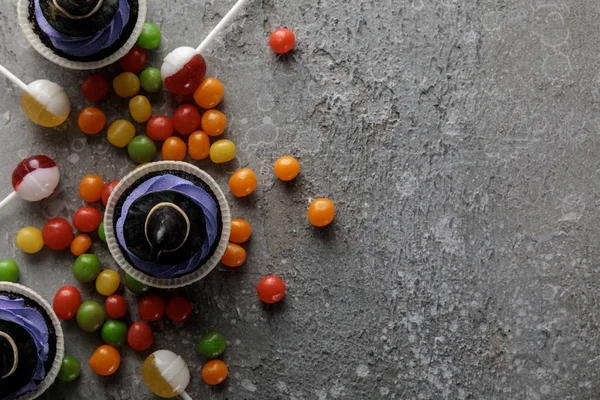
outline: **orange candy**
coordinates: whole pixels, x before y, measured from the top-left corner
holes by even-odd
[[[227,247],[221,259],[221,263],[229,267],[238,267],[243,264],[246,258],[246,251],[242,247],[237,244],[229,242]]]
[[[78,118],[78,125],[81,131],[83,131],[85,134],[92,135],[98,134],[105,127],[106,121],[106,117],[103,111],[95,107],[85,107],[81,112]]]
[[[224,131],[226,127],[227,123],[227,119],[225,115],[221,112],[217,110],[208,110],[202,115],[201,122],[201,126],[203,131],[210,136],[217,136],[221,135]]]
[[[256,188],[258,183],[257,178],[255,174],[251,169],[247,168],[242,168],[234,173],[231,177],[229,181],[229,187],[232,194],[237,197],[243,197],[248,195],[252,193]]]
[[[202,377],[205,383],[209,385],[217,385],[224,381],[228,374],[228,369],[225,363],[217,358],[206,363],[202,370]]]
[[[70,249],[71,253],[75,256],[79,256],[86,253],[92,245],[92,241],[90,237],[86,234],[80,234],[74,238],[70,245]]]
[[[250,238],[252,231],[250,224],[246,221],[242,219],[235,219],[231,221],[231,231],[229,240],[234,243],[238,243],[239,244],[244,243]]]
[[[210,145],[210,140],[209,136],[205,133],[201,131],[196,131],[189,135],[188,142],[188,150],[190,157],[196,160],[201,160],[207,158],[209,155]]]
[[[94,174],[90,174],[85,176],[81,181],[79,187],[79,192],[80,196],[84,201],[89,202],[95,202],[101,200],[102,192],[104,188],[104,183],[101,177]]]
[[[322,227],[330,224],[334,218],[335,208],[333,203],[331,200],[323,198],[316,198],[310,205],[308,211],[308,219],[312,225],[318,227]]]
[[[99,375],[104,376],[108,376],[114,374],[118,369],[120,365],[120,355],[118,351],[113,347],[109,345],[102,345],[94,352],[89,361],[91,368]]]
[[[163,160],[182,161],[185,159],[186,153],[186,145],[184,141],[178,137],[172,136],[165,140],[162,146],[162,156]]]
[[[193,96],[196,103],[201,107],[205,109],[210,109],[216,107],[222,99],[224,94],[224,86],[219,80],[215,78],[210,77],[204,79],[200,85],[196,90]]]
[[[289,181],[295,178],[298,174],[300,170],[300,165],[297,159],[291,156],[283,156],[276,161],[274,165],[274,171],[276,175],[280,180],[285,181]]]

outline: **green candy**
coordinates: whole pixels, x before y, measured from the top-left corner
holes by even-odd
[[[96,255],[92,254],[81,254],[76,260],[73,265],[73,274],[77,280],[84,283],[88,283],[94,281],[98,275],[101,271],[101,266],[99,261]]]
[[[108,319],[104,324],[101,331],[101,335],[104,342],[115,347],[119,347],[125,343],[128,329],[127,325],[123,322],[118,320]]]
[[[132,292],[137,295],[140,295],[146,293],[150,288],[150,287],[136,280],[128,274],[125,274],[125,279],[124,279],[126,287]]]
[[[17,282],[19,275],[19,269],[17,265],[14,261],[9,259],[0,260],[0,281],[12,282],[13,283]]]
[[[99,237],[102,242],[106,242],[106,237],[104,227],[104,221],[102,221],[99,226],[97,232]]]
[[[149,22],[145,22],[143,26],[142,31],[137,41],[137,45],[145,49],[149,50],[157,48],[160,44],[161,40],[161,32],[157,26]]]
[[[219,357],[225,350],[226,344],[226,340],[224,336],[216,332],[209,332],[201,337],[198,341],[196,347],[198,352],[208,359],[213,359]]]
[[[143,135],[138,135],[133,138],[129,143],[127,147],[128,154],[133,161],[139,164],[147,163],[153,160],[156,154],[157,150],[156,145],[152,139],[147,136]]]
[[[79,327],[84,331],[89,333],[97,331],[101,327],[104,322],[105,318],[105,312],[102,306],[98,303],[94,301],[86,301],[81,304],[77,312],[76,316],[76,320]]]
[[[148,67],[143,70],[139,77],[140,79],[141,86],[146,92],[153,93],[157,93],[162,87],[162,79],[161,74],[159,69],[152,67]]]
[[[57,377],[61,381],[66,382],[70,382],[74,380],[79,377],[80,373],[80,363],[77,359],[72,356],[68,355],[64,355],[60,370]]]

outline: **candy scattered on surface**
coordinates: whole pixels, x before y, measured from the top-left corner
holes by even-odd
[[[184,392],[188,385],[190,380],[190,373],[186,363],[181,357],[170,351],[166,350],[158,350],[147,357],[142,366],[142,376],[145,383],[150,390],[155,394],[163,398],[172,398],[177,396]]]
[[[38,252],[42,250],[44,243],[41,231],[34,227],[23,227],[18,233],[16,239],[17,246],[22,250],[27,253],[33,254]]]
[[[106,206],[108,202],[110,196],[112,192],[116,186],[119,182],[118,180],[113,180],[106,183],[106,184],[103,189],[101,197],[102,202],[104,206]]]
[[[156,68],[152,67],[147,67],[149,68],[144,69],[140,75],[140,81],[142,89],[149,93],[155,93],[159,92],[162,87],[162,80],[160,70]]]
[[[234,143],[230,140],[225,139],[221,139],[216,141],[210,146],[209,153],[211,161],[215,163],[224,163],[230,161],[234,159],[236,155],[236,148]]]
[[[14,189],[18,196],[27,201],[38,201],[46,198],[53,194],[60,180],[60,172],[58,167],[52,159],[43,155],[35,155],[22,160],[13,171],[12,176],[12,184]]]
[[[125,343],[127,335],[128,329],[127,325],[123,322],[118,320],[110,319],[105,321],[102,327],[101,332],[101,336],[104,342],[114,347],[120,347]]]
[[[273,304],[279,302],[284,297],[286,289],[285,283],[278,277],[273,275],[269,275],[262,278],[259,282],[257,286],[257,293],[260,300],[265,303],[269,304]]]
[[[274,164],[274,171],[276,175],[280,180],[285,181],[289,181],[294,179],[299,173],[300,169],[300,165],[297,159],[291,156],[283,156],[277,160]]]
[[[67,220],[63,218],[51,218],[44,226],[41,232],[43,241],[46,246],[53,250],[63,250],[69,248],[72,242],[74,235],[73,229]]]
[[[89,283],[95,280],[101,271],[101,266],[100,262],[98,258],[95,254],[81,254],[75,261],[72,267],[73,274],[78,281],[84,283]]]
[[[90,366],[94,372],[102,376],[108,376],[114,374],[118,369],[120,365],[120,355],[118,351],[113,347],[109,345],[102,345],[94,352],[89,361]]]
[[[151,347],[153,340],[153,334],[152,329],[148,323],[141,321],[139,321],[132,324],[129,328],[127,335],[127,340],[128,344],[133,350],[140,351],[144,351]]]
[[[140,295],[145,293],[149,291],[150,287],[138,281],[132,277],[128,274],[125,274],[125,278],[124,279],[126,287],[133,293],[137,295]]]
[[[224,95],[224,86],[217,78],[209,77],[204,79],[200,85],[195,91],[193,96],[196,103],[201,107],[205,109],[210,109],[215,107],[219,104],[222,99]]]
[[[227,377],[228,373],[228,369],[226,365],[222,360],[214,359],[207,362],[204,366],[202,370],[202,377],[205,383],[209,385],[217,385],[223,382]]]
[[[331,200],[323,198],[318,198],[312,201],[308,209],[308,218],[311,224],[316,227],[323,227],[329,225],[333,220],[335,212],[335,208],[333,203]]]
[[[98,210],[93,207],[89,206],[83,206],[77,210],[74,214],[72,218],[73,226],[79,231],[84,233],[88,233],[97,230],[102,220],[101,214]]]
[[[128,107],[131,116],[136,122],[141,123],[145,122],[149,120],[152,114],[151,104],[147,97],[142,95],[138,95],[130,99]]]
[[[95,202],[101,200],[102,192],[104,188],[104,183],[103,179],[99,176],[94,174],[88,174],[81,179],[79,186],[79,194],[82,199],[87,202]]]
[[[69,320],[75,317],[78,310],[81,304],[81,295],[78,289],[73,286],[67,285],[59,288],[54,297],[53,304],[53,309],[60,320]]]
[[[7,259],[3,259],[5,260],[0,260],[0,282],[10,282],[14,283],[18,281],[19,277],[19,269],[17,264],[13,260]]]
[[[76,314],[76,318],[77,324],[82,331],[90,333],[94,332],[101,328],[105,320],[105,312],[101,305],[95,301],[89,300],[82,303],[78,309]]]
[[[188,152],[191,158],[195,160],[201,160],[207,158],[209,155],[211,145],[210,142],[210,137],[205,133],[201,131],[194,131],[188,138]],[[235,147],[233,147],[234,153],[235,158]]]
[[[233,219],[231,222],[230,242],[241,244],[246,242],[250,238],[252,231],[251,225],[246,221],[242,219]]]
[[[150,295],[142,298],[138,303],[138,312],[142,320],[150,322],[159,320],[163,316],[165,309],[165,304],[164,300],[160,297],[155,295]]]
[[[166,315],[171,321],[180,323],[186,321],[190,316],[192,312],[192,305],[189,300],[181,297],[175,297],[168,300],[165,307],[165,311]]]
[[[293,49],[295,42],[295,37],[294,33],[290,30],[286,28],[277,28],[271,35],[269,41],[270,46],[273,51],[279,54],[283,54],[287,53]]]
[[[86,234],[78,234],[73,240],[70,245],[70,249],[71,253],[75,256],[79,256],[87,252],[92,245],[92,241],[90,237]]]
[[[108,297],[105,302],[105,310],[107,314],[110,318],[117,319],[122,318],[126,314],[127,310],[127,306],[125,300],[122,296],[117,294],[113,294]]]
[[[22,108],[26,115],[36,124],[46,127],[55,127],[61,124],[68,118],[70,111],[70,102],[62,87],[53,82],[46,80],[36,80],[28,85],[23,93],[21,102]]]
[[[123,72],[113,79],[113,88],[116,94],[120,97],[124,98],[128,98],[134,96],[139,92],[140,88],[140,81],[138,77],[134,73],[130,72]]]
[[[201,337],[198,341],[196,348],[199,353],[207,359],[213,359],[218,357],[224,353],[226,346],[226,340],[224,336],[219,333],[215,332],[209,332]]]
[[[173,113],[172,119],[174,130],[183,135],[188,135],[193,132],[197,130],[200,126],[201,122],[201,116],[196,107],[192,105],[188,104],[183,104],[175,109]]]
[[[238,197],[242,197],[250,195],[256,188],[258,183],[257,178],[255,174],[251,169],[247,168],[242,168],[235,172],[230,178],[228,184],[231,192],[234,196]]]
[[[124,56],[118,61],[122,69],[127,72],[137,73],[141,71],[145,67],[147,59],[146,51],[142,48],[140,46],[134,45],[132,49]]]
[[[102,100],[108,93],[109,87],[108,83],[105,78],[98,74],[92,74],[85,79],[83,83],[81,88],[83,94],[85,98],[93,102],[98,102]]]
[[[127,146],[127,150],[130,157],[133,161],[139,164],[147,163],[152,161],[156,154],[157,150],[156,145],[152,139],[147,136],[143,135],[138,135],[131,140]]]
[[[223,255],[221,259],[221,263],[229,267],[238,267],[244,263],[246,258],[246,253],[245,249],[237,244],[229,242],[227,246]]]
[[[106,124],[106,117],[103,111],[95,107],[86,107],[80,112],[78,119],[78,125],[80,130],[84,133],[90,135],[95,135],[102,131]]]
[[[162,36],[159,28],[154,24],[149,22],[145,22],[143,26],[142,31],[136,43],[140,47],[147,50],[151,50],[156,48],[160,45]]]
[[[63,382],[71,382],[79,377],[81,372],[80,363],[76,358],[70,355],[65,354],[63,358],[59,372],[56,378]]]
[[[104,228],[104,222],[102,221],[99,226],[97,230],[97,233],[99,238],[102,242],[106,242],[106,236]]]
[[[201,126],[203,131],[210,136],[219,136],[224,132],[227,125],[227,119],[225,115],[221,112],[217,110],[211,109],[204,112],[201,119]]]
[[[173,121],[167,116],[161,115],[163,116],[154,116],[147,121],[146,128],[146,133],[149,138],[153,140],[159,141],[163,141],[172,136],[174,132],[174,128]]]
[[[107,133],[107,138],[109,142],[114,146],[120,148],[126,147],[130,142],[134,138],[136,130],[135,126],[130,122],[126,120],[115,120],[110,126]]]
[[[177,48],[171,52],[163,59],[163,63],[161,67],[161,74],[165,88],[174,94],[185,95],[192,94],[198,88],[204,77],[206,72],[206,64],[204,58],[193,48],[184,46]]]
[[[120,276],[117,271],[105,269],[98,274],[95,285],[98,293],[104,296],[109,296],[113,294],[118,290],[120,283]]]
[[[163,160],[180,161],[184,161],[187,151],[186,144],[183,140],[178,137],[173,136],[166,139],[162,146],[161,152]]]

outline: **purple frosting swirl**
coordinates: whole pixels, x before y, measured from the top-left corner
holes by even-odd
[[[114,44],[120,36],[130,17],[130,8],[127,0],[119,0],[119,8],[111,22],[106,27],[92,35],[87,37],[72,37],[58,31],[47,21],[41,9],[39,0],[35,0],[35,14],[37,22],[40,28],[50,39],[53,45],[58,49],[71,56],[83,57],[92,55]]]
[[[34,382],[36,381],[40,382],[45,378],[46,374],[44,363],[48,359],[49,347],[49,331],[43,316],[40,312],[32,308],[24,306],[24,299],[10,299],[5,296],[0,296],[0,319],[6,320],[16,323],[24,328],[32,337],[36,346],[38,359],[35,372],[32,380],[16,394],[4,398],[1,400],[10,400],[37,389],[39,385]]]
[[[170,174],[166,174],[151,178],[141,184],[131,192],[124,202],[116,226],[116,235],[119,243],[132,263],[141,271],[162,279],[172,278],[189,272],[195,269],[201,260],[206,257],[217,238],[218,228],[218,206],[211,196],[206,191],[187,180]],[[126,216],[133,202],[146,193],[162,190],[173,190],[185,194],[195,201],[203,210],[205,218],[207,239],[203,244],[199,252],[184,262],[174,265],[154,263],[140,259],[128,250],[124,236],[124,225]]]

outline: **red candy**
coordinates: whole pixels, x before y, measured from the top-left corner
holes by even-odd
[[[198,88],[206,73],[206,64],[204,59],[201,55],[196,54],[178,71],[174,74],[164,79],[164,85],[171,93],[184,95],[191,94]]]
[[[137,351],[143,351],[149,349],[153,342],[153,333],[151,327],[147,323],[139,321],[132,324],[129,328],[127,335],[127,339],[129,346],[133,349]]]
[[[144,49],[136,45],[124,56],[119,60],[120,65],[123,70],[129,72],[135,73],[139,72],[143,69],[146,64],[146,53]]]
[[[94,208],[90,206],[85,206],[78,209],[73,216],[72,220],[74,226],[78,231],[86,233],[92,232],[97,230],[102,220],[102,217],[99,211]]]
[[[165,308],[165,303],[163,299],[158,296],[152,295],[143,297],[138,304],[138,312],[142,320],[149,321],[155,321],[159,320],[162,316],[164,312]]]
[[[105,306],[106,314],[111,318],[116,319],[121,318],[127,313],[127,308],[125,300],[122,296],[117,294],[113,294],[106,298],[105,302]]]
[[[64,320],[72,319],[76,314],[78,309],[81,304],[81,296],[79,290],[73,286],[63,286],[56,292],[53,303],[53,308],[59,319]]]
[[[273,275],[269,275],[261,279],[257,286],[257,293],[260,300],[266,303],[271,304],[279,302],[285,295],[286,287],[283,281],[278,277]]]
[[[51,249],[56,250],[62,250],[68,248],[73,240],[74,234],[72,227],[66,219],[62,218],[51,218],[44,226],[42,230],[42,237],[45,245]]]
[[[191,314],[192,310],[192,305],[187,299],[180,297],[175,297],[168,300],[165,310],[167,317],[171,320],[175,322],[183,322],[189,318]]]
[[[169,117],[165,116],[154,116],[149,119],[146,126],[146,132],[148,137],[154,140],[159,141],[164,141],[169,137],[173,135],[174,131],[173,121]]]
[[[201,118],[200,114],[194,105],[185,104],[180,106],[174,111],[172,119],[174,129],[178,132],[183,135],[188,135],[193,132],[197,130],[200,126],[201,122]]]
[[[294,33],[290,30],[286,28],[278,28],[272,33],[270,37],[269,44],[273,51],[280,54],[283,54],[287,53],[293,49],[295,42],[295,37]]]
[[[119,182],[118,180],[114,180],[105,184],[101,197],[103,205],[106,206],[111,193]]]
[[[105,78],[98,74],[93,74],[85,79],[82,85],[82,91],[85,98],[89,100],[94,102],[98,102],[104,98],[107,95],[109,88],[108,84]]]

